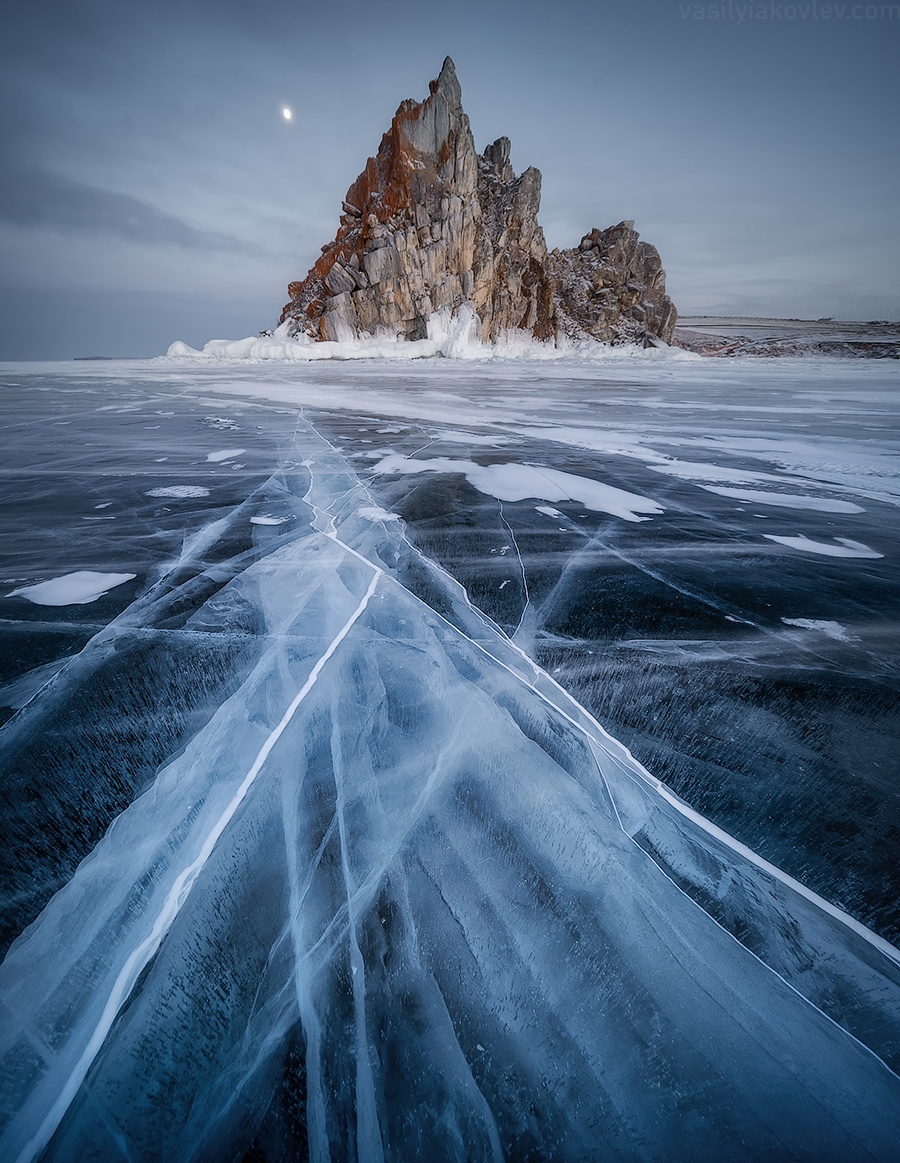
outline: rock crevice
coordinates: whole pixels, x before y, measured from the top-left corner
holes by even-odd
[[[478,155],[452,60],[448,57],[424,102],[403,101],[375,155],[347,192],[336,238],[327,244],[305,279],[289,284],[290,300],[280,318],[291,334],[304,333],[318,340],[343,340],[386,331],[408,341],[425,337],[428,317],[470,304],[478,318],[482,341],[494,341],[510,329],[522,330],[542,340],[564,336],[612,342],[671,342],[677,315],[665,292],[665,277],[656,249],[640,240],[631,222],[587,234],[576,249],[548,252],[539,221],[541,174],[531,167],[517,177],[510,163],[510,141],[502,136]]]

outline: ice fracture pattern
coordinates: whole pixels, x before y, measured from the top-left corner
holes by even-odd
[[[157,579],[106,624],[4,728],[4,756],[35,767],[34,740],[63,737],[73,707],[110,716],[128,678],[123,715],[141,722],[43,792],[39,813],[23,783],[11,827],[13,899],[32,903],[0,969],[0,1157],[5,1161],[310,1160],[896,1159],[900,1102],[900,960],[893,946],[706,820],[655,778],[526,652],[525,611],[508,635],[473,603],[465,588],[415,541],[316,423],[301,416],[282,467],[245,502],[201,527]],[[135,762],[149,722],[160,754]],[[68,824],[49,840],[41,822],[50,814]],[[235,535],[255,513],[252,543]]]

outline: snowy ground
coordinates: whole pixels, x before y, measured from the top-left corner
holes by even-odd
[[[702,360],[651,353],[590,362],[273,363],[170,361],[4,367],[4,526],[2,895],[4,1043],[0,1107],[3,1157],[175,1159],[386,1158],[890,1158],[897,1140],[900,1010],[900,913],[897,686],[900,597],[898,374],[892,365],[831,360]]]

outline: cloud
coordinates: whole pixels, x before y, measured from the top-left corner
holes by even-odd
[[[29,166],[7,169],[0,190],[0,219],[17,226],[47,228],[67,233],[82,232],[112,235],[145,245],[168,245],[203,251],[244,252],[251,249],[248,244],[226,234],[197,228],[139,198],[82,183],[50,170]]]

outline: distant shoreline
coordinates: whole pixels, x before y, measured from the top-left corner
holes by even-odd
[[[703,355],[716,356],[759,355],[763,356],[798,355],[834,355],[855,358],[900,358],[900,322],[877,320],[863,322],[820,318],[815,320],[789,319],[772,317],[710,316],[679,316],[674,341],[676,345]]]

